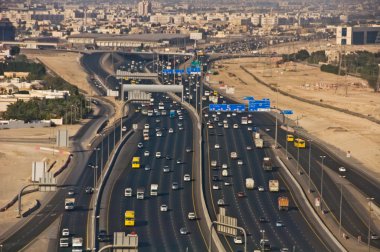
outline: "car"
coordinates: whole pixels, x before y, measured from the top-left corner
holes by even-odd
[[[248,127],[247,129],[248,131],[252,131],[253,130],[252,127]]]
[[[260,217],[259,220],[259,222],[264,223],[268,222],[266,221],[268,220],[264,217]]]
[[[339,172],[346,172],[346,168],[342,166],[343,167],[340,167],[338,168]]]
[[[90,194],[94,192],[94,188],[89,186],[88,185],[85,189],[85,192],[88,194]]]
[[[181,131],[185,129],[182,127],[177,128]]]
[[[242,198],[246,196],[245,195],[244,192],[238,192],[237,194],[238,198]]]
[[[196,216],[194,212],[189,212],[188,215],[188,219],[191,220],[195,220],[196,218]]]
[[[185,174],[184,177],[184,181],[191,181],[191,178],[189,174]]]
[[[132,189],[133,188],[125,188],[125,191],[124,196],[127,197],[132,197],[132,192],[133,194]]]
[[[179,159],[175,162],[178,164],[183,164],[183,161],[180,159]]]
[[[75,194],[75,190],[73,189],[68,189],[70,190],[66,193],[70,196],[71,196]]]
[[[238,124],[233,124],[233,127],[234,129],[238,129],[239,128]]]
[[[210,123],[209,125],[208,123],[208,128],[211,129],[215,128],[214,127],[214,125]]]
[[[223,121],[223,124],[227,124],[228,122],[225,118]]]
[[[208,113],[204,114],[204,117],[208,118],[210,116],[207,114]]]
[[[64,247],[69,247],[70,242],[69,239],[70,238],[64,237],[62,238],[60,238],[59,243],[59,247],[63,248]]]
[[[236,116],[237,115],[234,111],[232,114],[232,116]]]
[[[168,206],[166,204],[162,204],[160,207],[160,211],[163,212],[167,212],[168,210]]]
[[[279,221],[276,221],[276,227],[283,227],[284,225],[282,221],[281,220],[277,220]]]
[[[161,130],[161,128],[160,127],[156,127],[155,130],[157,132]]]
[[[262,192],[265,191],[264,187],[262,186],[258,186],[258,191]]]
[[[180,230],[180,234],[183,235],[187,235],[189,232],[187,228],[185,227],[181,227]]]
[[[179,118],[179,120],[183,120],[183,116],[181,115],[177,118]]]
[[[212,189],[215,190],[219,190],[220,189],[219,185],[215,184],[213,184]]]
[[[180,122],[177,124],[179,128],[180,127],[184,125]]]
[[[163,167],[163,172],[166,173],[170,172],[170,170],[169,165],[168,167],[167,165]]]
[[[145,157],[147,157],[151,154],[150,153],[149,151],[145,151],[144,154]]]
[[[252,150],[252,146],[246,146],[246,150]]]
[[[222,164],[222,169],[227,169],[228,168],[227,164],[223,163],[225,164]]]
[[[215,144],[214,148],[216,149],[220,149],[220,145],[219,144]]]
[[[287,248],[282,248],[281,247],[280,252],[288,252],[290,250]]]
[[[106,230],[100,230],[98,234],[97,238],[99,242],[105,242],[109,240],[109,238]]]
[[[65,237],[69,236],[70,234],[69,229],[67,228],[63,228],[62,231],[62,236]]]
[[[173,182],[172,185],[172,190],[178,190],[179,188],[179,186],[177,182]]]
[[[378,235],[373,233],[372,235],[371,233],[371,240],[379,240],[380,238]]]
[[[231,184],[231,182],[227,181],[225,181],[224,184],[226,186],[230,186]]]
[[[231,152],[230,155],[231,159],[237,159],[237,153],[235,152]]]
[[[217,165],[217,161],[216,160],[212,160],[211,163],[211,167],[216,167]]]
[[[187,153],[192,152],[192,149],[189,147],[188,146],[185,150]]]
[[[157,158],[161,158],[161,152],[156,152],[155,157]]]
[[[266,128],[265,131],[268,132],[271,130],[268,128]]]
[[[212,181],[219,181],[219,177],[216,175],[215,174],[212,178]]]
[[[222,206],[226,204],[225,203],[223,199],[218,199],[217,204],[218,206]]]
[[[229,118],[231,117],[231,114],[229,114],[225,115]]]
[[[146,164],[148,165],[145,165],[144,170],[146,171],[150,171],[151,169],[150,165]]]
[[[156,134],[157,137],[161,137],[162,136],[162,132],[160,131],[159,130]]]
[[[139,149],[143,148],[143,143],[141,142],[138,143],[138,148],[141,148]]]
[[[174,132],[173,128],[169,128],[168,133],[173,133]]]
[[[238,236],[234,237],[234,243],[237,244],[242,244],[243,242],[243,240],[241,236]]]
[[[167,160],[171,160],[171,157],[168,155],[166,155],[165,158]]]
[[[127,130],[126,126],[123,126],[122,129],[123,133],[124,132]]]
[[[242,160],[238,160],[237,163],[239,165],[243,165],[243,161]]]

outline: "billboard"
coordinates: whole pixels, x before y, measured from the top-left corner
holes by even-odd
[[[201,40],[203,38],[203,34],[199,32],[194,32],[190,33],[190,39],[193,40]]]

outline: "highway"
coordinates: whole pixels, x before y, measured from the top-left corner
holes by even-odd
[[[151,251],[157,248],[167,251],[206,251],[205,244],[196,220],[187,220],[188,212],[194,212],[194,200],[189,198],[192,193],[192,182],[184,181],[184,175],[188,173],[191,177],[193,167],[192,160],[192,152],[185,152],[186,147],[194,148],[192,133],[192,123],[184,109],[182,121],[178,117],[170,119],[168,115],[148,117],[142,122],[150,124],[150,141],[143,141],[141,135],[134,141],[130,141],[123,149],[117,161],[113,170],[122,170],[116,182],[113,186],[109,205],[108,224],[108,232],[124,231],[128,233],[135,231],[139,236],[139,251]],[[136,222],[135,227],[124,227],[124,214],[125,210],[135,210]],[[141,169],[131,169],[131,161],[132,155],[141,157]],[[151,183],[159,184],[159,196],[150,196],[149,192]],[[144,200],[136,200],[136,191],[138,187],[144,187],[146,195]],[[124,191],[125,187],[131,187],[133,191],[133,197],[124,197]],[[185,226],[190,232],[186,235],[180,235],[179,229]],[[161,212],[159,207],[165,203],[168,207],[168,212]],[[162,130],[163,136],[157,137],[155,131],[156,127]],[[173,182],[178,182],[179,190],[171,189]],[[157,151],[161,152],[162,158],[153,157]],[[138,149],[137,145],[140,141],[144,144],[144,148]],[[167,165],[170,171],[164,174],[163,168]],[[166,101],[165,105],[168,110],[171,103]],[[144,151],[149,151],[149,157],[144,156]],[[145,170],[146,165],[150,166],[152,170]],[[168,133],[170,128],[174,129],[174,133]],[[180,127],[185,128],[179,131]],[[182,126],[177,126],[181,122]],[[156,122],[157,118],[161,121]]]
[[[60,175],[58,191],[46,194],[47,202],[43,204],[36,214],[29,216],[25,223],[20,226],[11,234],[4,234],[8,237],[2,237],[0,243],[3,244],[2,251],[18,251],[28,244],[60,216],[64,213],[64,199],[66,195],[68,186],[77,185],[84,177],[87,166],[87,162],[90,158],[92,152],[86,151],[86,147],[78,146],[74,145],[73,156],[69,168]],[[82,127],[74,137],[74,142],[82,142],[92,137],[97,130],[97,128],[107,119],[103,116],[94,116],[91,120]],[[100,111],[99,112],[100,115],[110,113],[110,108],[106,106],[99,106]],[[84,196],[82,200],[87,200]]]

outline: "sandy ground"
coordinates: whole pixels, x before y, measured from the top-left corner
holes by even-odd
[[[274,106],[276,99],[276,93],[254,80],[254,78],[242,70],[240,66],[244,67],[250,72],[263,81],[274,86],[278,85],[279,89],[307,99],[318,101],[338,107],[347,109],[380,119],[380,94],[365,86],[365,81],[354,77],[338,77],[332,74],[321,73],[318,68],[297,64],[294,71],[289,71],[288,69],[294,70],[293,66],[282,65],[277,68],[273,67],[270,74],[263,59],[243,58],[223,61],[218,75],[210,75],[210,83],[217,83],[222,80],[228,87],[235,87],[235,97],[241,99],[245,96],[252,95],[257,99],[270,98]],[[295,112],[290,118],[295,119],[300,118],[299,125],[316,137],[335,146],[344,152],[350,151],[352,156],[363,163],[370,171],[375,172],[380,180],[380,125],[351,115],[299,101],[283,95],[278,94],[278,107],[284,109],[291,109]],[[352,83],[361,83],[358,86]],[[220,84],[214,84],[215,88]]]
[[[60,168],[66,161],[68,157],[68,149],[62,149],[57,153],[41,150],[41,146],[53,149],[57,149],[52,142],[46,144],[46,140],[55,136],[58,129],[66,129],[66,125],[61,127],[51,128],[19,129],[0,130],[0,161],[1,165],[0,170],[0,206],[2,207],[8,203],[19,191],[24,186],[31,183],[32,167],[32,162],[37,161],[46,161],[49,167],[55,160],[56,163],[51,171],[54,172]],[[8,227],[16,223],[19,219],[16,218],[18,211],[18,205],[16,201],[16,204],[6,211],[0,213],[0,235],[7,230]],[[35,192],[22,197],[22,210],[25,211],[34,204],[36,199],[41,200],[45,193],[41,192]],[[79,125],[67,126],[70,136],[76,133],[80,126]]]

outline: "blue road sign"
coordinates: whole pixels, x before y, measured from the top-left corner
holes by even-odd
[[[249,101],[254,100],[254,97],[252,96],[246,96],[242,99],[244,100],[248,100]]]
[[[182,69],[175,69],[175,73],[178,74],[183,74],[184,72],[184,70]]]
[[[209,107],[209,111],[222,111],[226,112],[233,111],[245,111],[246,107],[245,104],[210,104]]]
[[[200,67],[190,67],[186,68],[186,73],[189,74],[200,74],[201,72],[201,71]]]
[[[270,109],[270,100],[268,99],[264,99],[260,100],[250,100],[248,106],[248,111],[269,111]]]
[[[164,69],[163,68],[162,73],[167,74],[180,74],[184,73],[184,70],[182,69]]]
[[[281,114],[289,115],[292,115],[293,114],[293,110],[283,110],[282,109]]]

